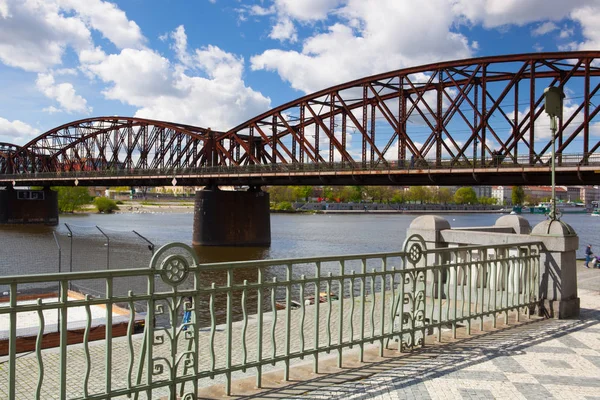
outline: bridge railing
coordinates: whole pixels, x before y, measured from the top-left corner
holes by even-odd
[[[382,173],[403,170],[409,171],[413,170],[470,169],[498,169],[536,167],[550,167],[550,160],[547,156],[532,160],[526,155],[519,156],[515,159],[499,155],[482,159],[463,159],[459,160],[445,159],[439,161],[432,159],[393,160],[363,163],[359,162],[354,164],[346,162],[326,163],[293,163],[251,164],[239,166],[214,166],[179,168],[158,168],[154,169],[138,168],[119,168],[99,170],[42,172],[29,172],[23,171],[17,174],[1,174],[0,179],[5,180],[29,178],[33,177],[41,179],[47,178],[110,177],[126,176],[131,177],[180,177],[198,175],[227,175],[262,174],[347,171],[381,171]],[[590,165],[600,165],[600,153],[581,153],[579,154],[562,154],[557,156],[557,167],[574,167]]]
[[[339,367],[349,355],[345,350],[353,348],[362,362],[366,346],[376,344],[381,354],[389,346],[401,351],[424,345],[426,336],[441,341],[465,325],[468,334],[474,324],[480,329],[502,317],[507,324],[511,315],[518,320],[521,314],[527,315],[540,302],[540,242],[428,249],[420,236],[414,235],[407,239],[402,252],[208,264],[199,265],[189,247],[181,244],[169,244],[156,251],[149,268],[5,277],[0,278],[0,292],[6,296],[0,304],[0,330],[0,350],[5,353],[0,370],[0,391],[10,398],[104,398],[111,396],[194,398],[199,387],[223,381],[229,395],[233,379],[255,371],[259,388],[264,373],[279,363],[283,364],[285,379],[290,379],[290,369],[299,359],[312,358],[314,371],[318,371],[320,359],[330,352],[336,355]],[[104,283],[105,292],[94,296],[74,290],[80,282],[94,281]],[[136,277],[141,282],[126,294],[119,294],[113,288],[124,277]],[[61,286],[58,293],[39,294],[57,285]],[[57,345],[56,350],[42,350]]]

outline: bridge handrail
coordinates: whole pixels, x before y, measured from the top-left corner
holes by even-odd
[[[40,397],[57,395],[43,392],[53,386],[80,399],[90,396],[148,393],[159,396],[182,396],[197,387],[199,380],[225,374],[227,395],[231,392],[232,372],[256,368],[257,386],[261,386],[263,366],[283,361],[285,379],[289,379],[291,361],[313,355],[315,372],[319,367],[319,354],[336,351],[341,366],[346,348],[358,346],[361,361],[367,344],[377,342],[382,353],[392,340],[400,351],[424,345],[425,336],[434,333],[441,342],[442,327],[451,326],[455,335],[459,324],[493,322],[501,315],[507,323],[510,311],[518,318],[521,312],[527,314],[540,300],[540,242],[428,249],[420,237],[411,235],[400,252],[204,264],[197,264],[187,245],[171,244],[157,250],[149,268],[4,277],[0,278],[0,292],[9,296],[0,305],[0,318],[8,316],[8,360],[7,379],[0,379],[0,391],[17,396],[19,378],[16,372],[28,358],[35,358],[39,366],[37,392]],[[74,357],[67,345],[67,332],[73,328],[77,308],[88,313],[80,325],[83,335],[83,357]],[[109,325],[103,342],[91,343],[92,325],[91,309],[95,307],[103,307],[104,322]],[[42,352],[51,329],[47,318],[58,313],[59,351]],[[20,337],[38,335],[31,356],[16,356],[23,343]],[[58,369],[44,367],[55,359],[66,360],[69,352],[69,368],[82,371],[76,382],[67,381],[67,362],[57,362]],[[117,284],[124,277],[137,277],[139,285],[126,293],[119,292]],[[125,324],[126,341],[112,341],[112,322]],[[83,283],[88,287],[93,283],[104,289],[98,297],[76,293]],[[118,375],[90,373],[96,363],[105,363],[108,371],[129,371]],[[43,299],[35,291],[59,286],[58,296]],[[144,314],[143,335],[134,335],[134,328]],[[22,328],[23,318],[28,318],[29,328]],[[57,385],[48,385],[48,380],[56,380]],[[30,293],[25,301],[20,294]]]

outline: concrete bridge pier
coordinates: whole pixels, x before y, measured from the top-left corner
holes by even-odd
[[[258,187],[252,187],[246,191],[222,191],[216,185],[196,192],[194,212],[193,245],[216,246],[270,246],[271,240],[269,194]]]
[[[8,187],[0,191],[0,224],[33,224],[58,225],[59,220],[58,203],[58,194],[47,186],[42,190],[16,190],[12,187]]]

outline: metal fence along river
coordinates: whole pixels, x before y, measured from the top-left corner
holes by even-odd
[[[231,394],[231,380],[249,370],[256,371],[256,383],[260,388],[263,372],[273,365],[283,363],[286,380],[290,378],[290,369],[295,360],[312,357],[314,371],[318,371],[320,354],[337,352],[338,365],[342,367],[345,348],[358,347],[361,362],[366,344],[378,343],[381,355],[385,347],[394,347],[401,351],[424,345],[425,336],[431,334],[442,341],[442,329],[449,326],[455,335],[458,324],[466,324],[468,334],[473,323],[483,329],[484,318],[496,323],[498,316],[508,321],[509,312],[528,315],[539,302],[540,243],[453,247],[430,250],[418,235],[407,238],[402,252],[259,261],[199,264],[191,248],[179,243],[166,244],[154,254],[149,268],[18,276],[0,278],[0,289],[7,294],[7,301],[0,304],[0,318],[8,319],[8,331],[3,333],[9,349],[0,372],[0,392],[11,398],[47,397],[101,399],[128,395],[136,398],[171,397],[195,398],[198,388],[225,377],[226,393]],[[145,281],[145,290],[116,296],[113,289],[117,281],[133,277]],[[22,298],[20,288],[37,286],[60,287],[55,298]],[[102,282],[105,288],[101,295],[79,294],[69,290],[72,283],[88,281]],[[36,342],[32,354],[20,354],[27,340]],[[274,269],[285,271],[284,277],[266,279],[267,272]],[[58,349],[44,351],[54,333]],[[37,373],[33,389],[21,382]],[[143,304],[146,313],[142,316],[136,311],[136,304]],[[192,312],[190,322],[183,322],[184,311]],[[93,335],[98,336],[99,325],[102,340],[93,341]],[[102,311],[100,317],[92,315],[99,306]],[[79,338],[81,346],[68,346]],[[168,323],[156,323],[160,315]],[[234,318],[234,307],[242,314]],[[116,329],[121,329],[123,337],[117,337]],[[51,326],[50,318],[55,318],[57,325]]]

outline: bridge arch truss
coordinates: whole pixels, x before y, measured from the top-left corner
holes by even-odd
[[[411,158],[440,164],[444,160],[451,163],[474,162],[483,165],[494,157],[520,164],[534,165],[546,162],[551,143],[548,118],[543,111],[544,89],[549,86],[560,86],[566,91],[565,111],[556,136],[558,153],[581,154],[582,161],[597,150],[600,144],[593,132],[599,131],[600,85],[599,51],[590,52],[542,53],[478,58],[433,64],[390,72],[361,79],[326,89],[273,109],[227,132],[220,140],[236,142],[246,151],[229,159],[236,165],[251,163],[338,163],[356,166],[370,166],[410,161]]]
[[[17,174],[98,171],[143,171],[196,169],[200,178],[205,168],[239,174],[263,166],[279,171],[306,169],[378,171],[410,167],[424,170],[431,182],[439,181],[431,169],[452,168],[468,167],[484,169],[501,163],[519,168],[547,167],[551,143],[549,119],[544,112],[544,89],[549,86],[561,87],[566,94],[564,113],[560,120],[556,138],[559,167],[567,160],[576,167],[588,164],[596,155],[600,163],[600,66],[600,51],[543,53],[486,57],[437,63],[379,74],[328,88],[277,107],[224,132],[176,123],[128,117],[97,117],[71,122],[43,134],[22,146],[0,145],[0,175]],[[271,180],[263,174],[259,184],[301,184],[300,180]],[[376,184],[401,182],[394,177]],[[479,178],[473,172],[473,181],[480,182]],[[343,183],[327,178],[331,184]],[[577,170],[580,182],[585,181]]]

